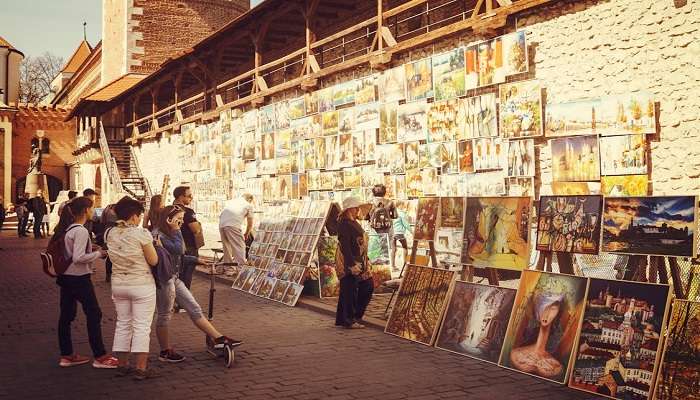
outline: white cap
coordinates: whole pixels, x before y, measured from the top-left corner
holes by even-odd
[[[362,202],[362,201],[359,197],[355,196],[350,196],[343,199],[342,203],[342,207],[343,211],[348,209],[351,208],[358,208],[367,205],[367,203]]]

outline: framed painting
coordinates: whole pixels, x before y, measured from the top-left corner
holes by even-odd
[[[465,201],[464,197],[440,197],[440,227],[447,228],[463,228],[464,210]]]
[[[493,137],[498,136],[497,101],[495,93],[489,93],[482,95],[460,99],[461,112],[464,116],[463,132],[461,138],[469,139],[472,138]]]
[[[414,229],[414,240],[425,240],[430,241],[434,240],[439,209],[439,198],[435,197],[423,197],[419,199],[416,216],[416,221]]]
[[[380,76],[379,81],[379,97],[381,102],[386,103],[398,102],[406,99],[406,78],[404,65],[400,65],[400,66],[383,71]]]
[[[398,106],[397,117],[398,121],[397,138],[399,142],[422,140],[426,140],[428,135],[427,104],[425,101],[416,101]]]
[[[601,194],[608,197],[641,196],[648,196],[648,192],[649,180],[647,175],[626,175],[622,176],[601,176]]]
[[[640,91],[641,92],[630,93],[612,96],[607,96],[600,99],[600,112],[597,113],[596,132],[602,136],[632,134],[656,134],[656,117],[654,96],[650,92]]]
[[[501,366],[562,384],[567,382],[569,368],[584,310],[588,278],[530,270],[526,270],[522,273],[499,362]]]
[[[303,96],[295,99],[290,100],[288,104],[288,117],[293,120],[296,119],[303,118],[306,114],[305,100]]]
[[[432,60],[432,66],[435,100],[437,101],[464,96],[466,91],[465,82],[465,56],[463,48],[459,48],[442,54],[433,55]]]
[[[569,387],[617,399],[651,399],[655,373],[661,354],[661,347],[670,293],[669,285],[662,285],[590,278],[582,325],[569,382]]]
[[[523,139],[521,140],[513,140],[509,141],[508,152],[508,176],[514,177],[535,176],[535,156],[534,139]]]
[[[542,88],[538,80],[529,80],[501,85],[499,88],[499,97],[500,101],[499,112],[499,123],[501,136],[505,138],[522,138],[527,137],[542,136],[543,132],[542,107]]]
[[[404,274],[395,303],[386,325],[385,332],[409,340],[428,345],[432,345],[439,328],[444,309],[448,301],[450,289],[455,275],[455,271],[412,265],[407,265]]]
[[[600,137],[601,175],[646,175],[648,171],[647,154],[647,142],[646,135],[642,134],[633,134],[629,135]]]
[[[289,306],[293,306],[295,305],[303,290],[304,286],[300,284],[292,282],[289,286],[287,290],[280,301],[284,304]]]
[[[541,196],[538,209],[537,234],[536,249],[540,251],[546,251],[588,254],[598,254],[600,247],[602,204],[603,200],[602,196],[594,195],[584,196]]]
[[[338,133],[339,125],[339,111],[329,111],[322,114],[322,131],[323,135],[333,135]]]
[[[696,256],[697,207],[697,196],[651,196],[647,197],[606,197],[603,216],[603,251],[613,253],[651,255],[675,257],[692,257]]]
[[[577,136],[551,140],[552,170],[553,181],[568,181],[572,182],[583,181],[600,181],[600,156],[597,136]]]
[[[600,109],[600,99],[591,99],[589,100],[579,100],[567,102],[547,104],[546,108],[545,125],[545,137],[558,137],[595,134],[595,125],[596,111]]]
[[[516,293],[515,289],[472,283],[458,280],[455,283],[436,342],[438,348],[492,363],[497,363],[501,352]]]
[[[700,374],[700,302],[675,299],[673,304],[665,342],[663,355],[659,369],[654,399],[659,400],[673,400],[677,399],[700,400],[700,392],[697,387]]]
[[[405,65],[406,91],[406,101],[409,102],[417,100],[425,99],[434,97],[432,74],[432,62],[430,57],[406,64]]]
[[[531,197],[469,197],[466,202],[463,233],[462,264],[473,265],[479,267],[490,267],[517,270],[522,270],[528,267],[530,255],[529,237],[532,203]]]

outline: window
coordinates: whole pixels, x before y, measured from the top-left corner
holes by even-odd
[[[41,150],[42,154],[49,154],[50,150],[50,141],[49,139],[44,137],[41,141]],[[34,137],[31,141],[31,148],[33,152],[33,149],[39,147],[39,138]]]

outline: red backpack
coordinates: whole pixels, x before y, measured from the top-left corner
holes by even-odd
[[[66,253],[65,244],[65,236],[70,230],[81,225],[76,225],[69,228],[58,237],[50,241],[45,252],[40,253],[43,266],[43,272],[53,278],[63,274],[69,267],[72,263],[72,257],[69,258]]]

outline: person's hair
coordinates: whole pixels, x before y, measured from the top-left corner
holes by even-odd
[[[185,195],[186,193],[190,188],[189,186],[179,186],[175,188],[173,192],[173,197],[176,199],[180,198],[180,197]]]
[[[377,184],[372,188],[372,192],[375,197],[384,197],[386,194],[386,186],[382,184]]]
[[[68,202],[62,211],[58,224],[54,230],[54,234],[51,239],[51,241],[58,239],[75,221],[80,215],[93,206],[93,201],[89,198],[84,196],[75,198],[69,203]]]
[[[125,196],[116,203],[114,207],[114,210],[119,220],[127,220],[135,215],[140,215],[144,212],[144,208],[141,202],[127,196]]]
[[[164,233],[168,235],[173,235],[174,231],[170,226],[167,221],[169,219],[180,213],[184,213],[184,209],[180,206],[176,205],[169,205],[159,210],[157,221],[157,225],[154,221],[153,226],[157,227],[159,231]]]
[[[94,190],[90,188],[88,188],[83,191],[83,196],[87,197],[88,196],[97,195],[97,192]]]
[[[244,193],[242,196],[246,201],[251,202],[254,200],[254,196],[252,194],[248,193]]]
[[[76,197],[78,193],[77,191],[72,191],[72,190],[68,192],[68,199],[72,199]]]

